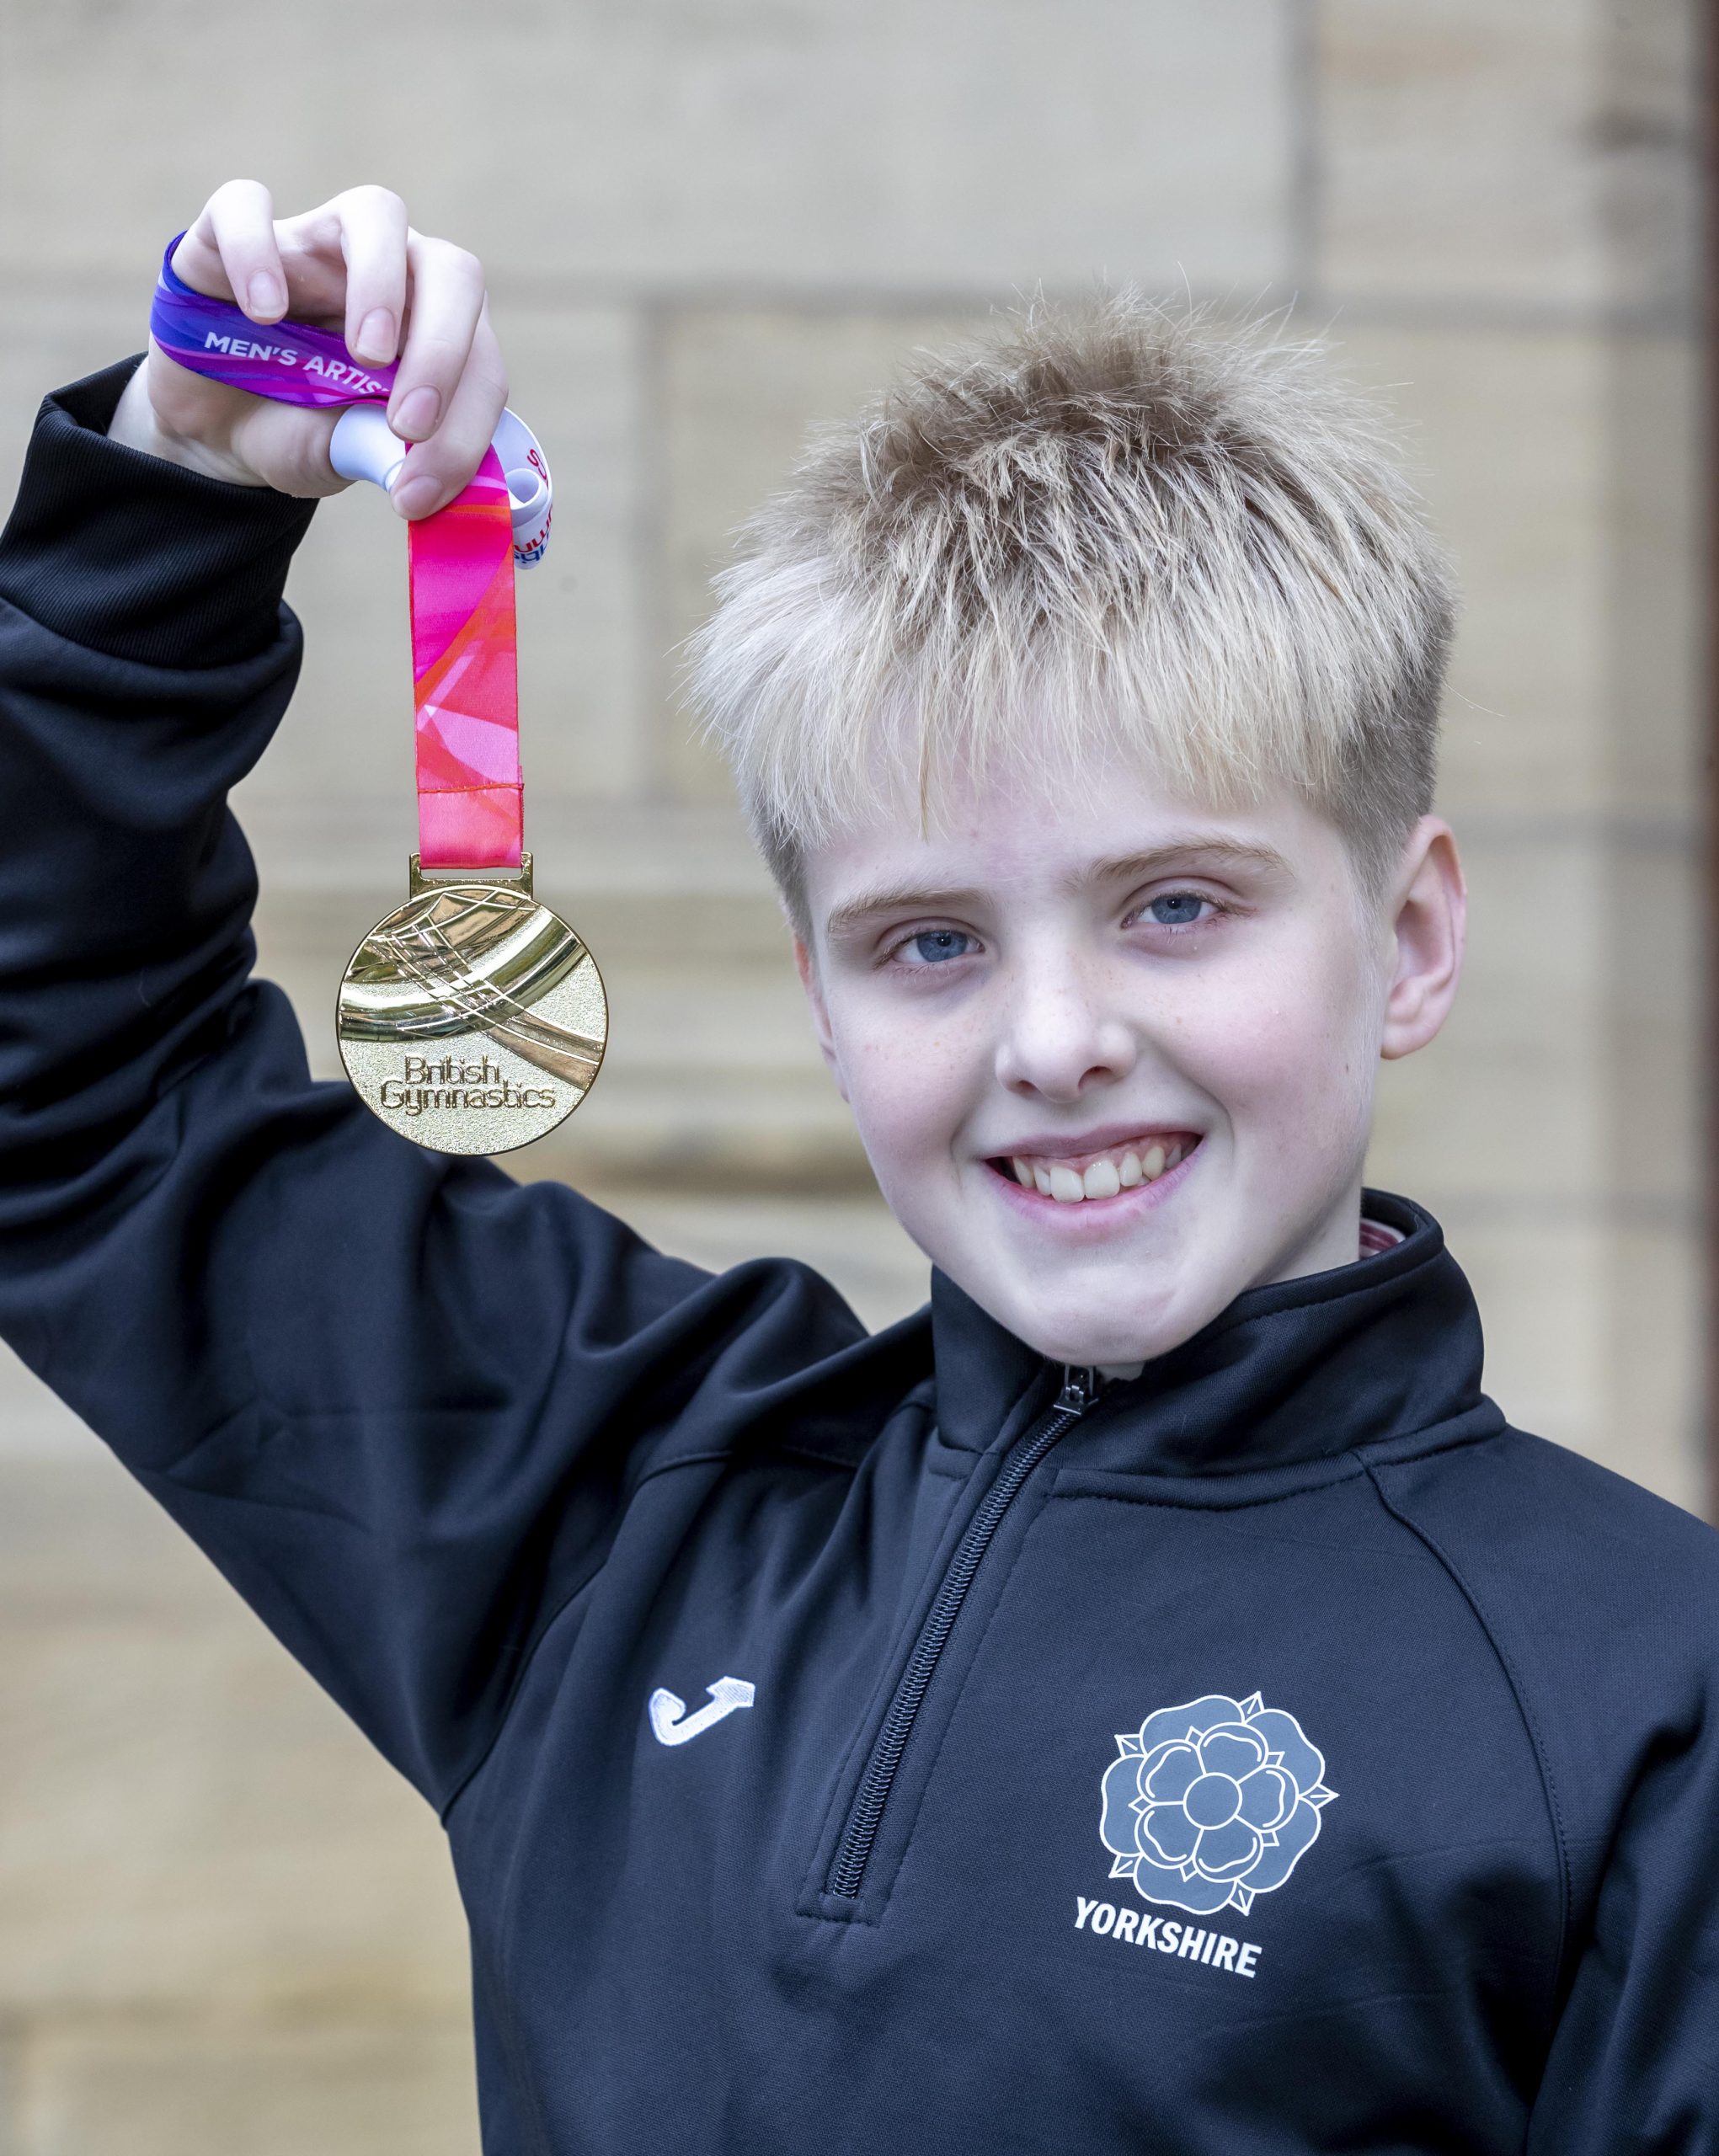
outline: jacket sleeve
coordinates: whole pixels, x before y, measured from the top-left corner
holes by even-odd
[[[832,1290],[800,1267],[766,1262],[714,1278],[654,1252],[606,1214],[558,1184],[517,1185],[490,1162],[430,1156],[374,1122],[345,1086],[312,1083],[286,999],[250,977],[254,868],[225,796],[261,754],[287,704],[299,664],[300,630],[280,595],[308,506],[207,478],[109,441],[104,433],[132,361],[51,396],[43,406],[0,563],[0,1332],[101,1436],[406,1775],[440,1805],[483,1756],[506,1708],[509,1679],[543,1625],[600,1566],[633,1477],[681,1446],[709,1455],[756,1428],[819,1357],[844,1363],[861,1330]]]
[[[1573,1944],[1573,1967],[1532,2116],[1527,2156],[1714,2156],[1719,2150],[1719,1700],[1710,1698],[1659,1728],[1606,1846],[1574,1850],[1578,1871],[1598,1863],[1597,1891]]]
[[[1703,1523],[1594,1463],[1535,1437],[1507,1428],[1486,1442],[1385,1468],[1375,1477],[1392,1508],[1445,1563],[1481,1625],[1518,1700],[1536,1755],[1562,1910],[1555,1982],[1524,2025],[1523,2066],[1540,2063],[1524,2156],[1719,2156],[1719,1538]]]

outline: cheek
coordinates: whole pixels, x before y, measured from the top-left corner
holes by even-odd
[[[1320,1146],[1347,1145],[1370,1104],[1377,1043],[1370,1004],[1353,966],[1321,955],[1323,964],[1305,958],[1262,969],[1198,1011],[1187,1013],[1174,1032],[1188,1071],[1225,1108],[1241,1136],[1247,1129],[1299,1137]]]
[[[862,1140],[880,1174],[892,1164],[921,1161],[947,1153],[982,1090],[981,1061],[971,1028],[937,1015],[857,1001],[830,1011],[831,1032],[844,1090]]]

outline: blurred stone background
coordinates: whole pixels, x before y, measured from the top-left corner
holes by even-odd
[[[1471,970],[1456,1020],[1431,1052],[1386,1072],[1374,1177],[1431,1203],[1481,1296],[1492,1390],[1516,1418],[1698,1506],[1698,508],[1695,8],[1684,0],[695,0],[301,1],[290,12],[197,0],[4,0],[0,14],[0,444],[13,470],[41,392],[138,347],[158,249],[224,176],[263,177],[285,212],[373,178],[485,258],[519,405],[545,439],[560,483],[555,548],[521,592],[531,824],[545,892],[589,932],[611,987],[615,1046],[590,1107],[517,1169],[579,1178],[669,1246],[714,1263],[775,1246],[820,1262],[875,1321],[920,1299],[925,1268],[884,1213],[809,1039],[775,907],[716,770],[675,706],[673,647],[697,619],[730,527],[785,472],[808,424],[848,412],[904,355],[1036,290],[1079,294],[1102,275],[1239,307],[1287,301],[1394,402],[1468,591],[1449,709],[1444,803],[1465,843],[1475,899]],[[436,1825],[67,1415],[13,1364],[0,1362],[0,2156],[447,2156],[475,2151],[462,1925]],[[402,892],[412,806],[402,535],[371,494],[324,507],[293,574],[310,653],[294,712],[241,805],[263,866],[263,963],[297,996],[320,1065],[331,1073],[333,985],[357,936]]]

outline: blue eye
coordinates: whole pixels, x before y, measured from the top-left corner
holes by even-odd
[[[1160,926],[1177,926],[1190,925],[1200,919],[1201,909],[1208,903],[1200,894],[1185,891],[1163,894],[1150,901],[1147,910],[1154,921]]]
[[[895,954],[910,964],[934,965],[968,955],[974,939],[963,931],[939,930],[920,932],[906,940]]]

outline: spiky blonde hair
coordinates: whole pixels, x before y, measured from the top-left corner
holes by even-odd
[[[950,781],[1025,768],[1052,785],[1097,751],[1143,762],[1170,788],[1200,799],[1246,799],[1284,781],[1340,827],[1368,883],[1379,883],[1433,792],[1439,697],[1453,611],[1448,566],[1370,406],[1332,376],[1316,345],[1284,341],[1273,323],[1231,324],[1123,292],[1071,309],[1037,303],[975,344],[918,362],[853,421],[816,435],[788,484],[743,529],[737,558],[716,579],[717,609],[689,646],[691,695],[732,765],[753,832],[799,921],[804,851],[888,798],[933,823]]]

